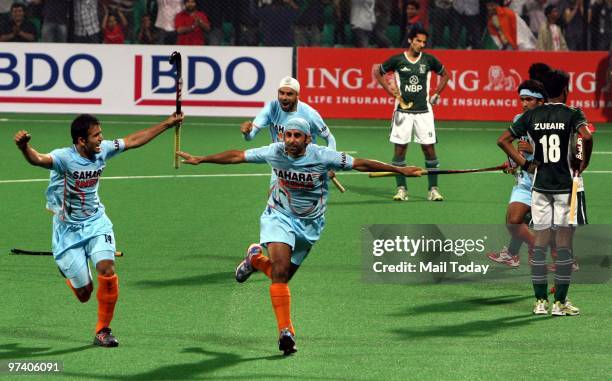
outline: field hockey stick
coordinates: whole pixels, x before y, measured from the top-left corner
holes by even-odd
[[[341,193],[344,193],[346,190],[342,185],[337,179],[336,177],[332,177],[331,180],[333,183]]]
[[[573,177],[572,188],[570,199],[569,221],[570,225],[571,224],[573,223],[576,212],[577,202],[577,195],[579,183],[579,179],[576,171],[576,175]]]
[[[46,251],[37,251],[27,250],[14,248],[10,250],[12,255],[35,255],[48,256],[52,256],[53,254],[52,252]],[[124,256],[124,253],[120,251],[116,251],[115,254],[116,257],[120,257]]]
[[[174,51],[169,59],[169,63],[175,66],[176,70],[176,113],[177,115],[181,113],[182,87],[182,58],[180,52]],[[174,168],[178,170],[180,163],[180,158],[176,152],[180,151],[180,129],[182,125],[182,121],[175,126],[174,141]]]
[[[476,169],[468,169],[450,170],[438,169],[434,168],[426,169],[422,169],[420,172],[421,175],[430,175],[437,174],[435,175],[454,174],[470,173],[485,172],[489,172],[502,170],[506,168],[508,164],[506,163],[493,167],[482,168]],[[401,174],[394,172],[372,172],[368,174],[370,178],[382,177],[401,176]]]

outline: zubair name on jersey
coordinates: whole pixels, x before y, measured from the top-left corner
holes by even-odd
[[[565,128],[565,123],[558,122],[553,122],[551,123],[534,123],[534,130],[564,130]]]
[[[102,173],[103,169],[99,169],[94,171],[74,171],[71,176],[76,180],[74,185],[78,188],[82,188],[94,186],[98,181]]]

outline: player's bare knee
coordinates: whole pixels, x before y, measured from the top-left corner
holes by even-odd
[[[90,282],[90,284],[84,287],[77,289],[76,290],[77,297],[80,302],[84,303],[88,302],[91,296],[93,289],[93,287]]]
[[[115,274],[114,261],[110,260],[101,260],[103,261],[99,261],[96,265],[96,269],[99,275],[107,277],[113,276]]]
[[[273,283],[287,283],[290,278],[290,267],[288,263],[284,263],[284,261],[278,261],[276,262],[272,262],[272,268],[271,277]]]

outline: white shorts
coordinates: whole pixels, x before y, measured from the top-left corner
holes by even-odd
[[[541,230],[558,227],[566,227],[577,224],[578,209],[576,212],[572,221],[570,221],[570,193],[556,194],[547,194],[538,192],[534,190],[532,194],[532,201],[531,210],[533,226],[534,230]]]
[[[393,115],[392,124],[392,128],[390,138],[391,143],[404,145],[413,141],[418,144],[423,144],[428,145],[436,143],[436,136],[434,126],[434,121],[433,112],[419,113],[417,114],[395,111]]]

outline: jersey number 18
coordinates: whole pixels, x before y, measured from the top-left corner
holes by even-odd
[[[538,141],[541,143],[543,150],[543,157],[544,163],[555,163],[559,161],[561,156],[560,147],[560,139],[557,134],[553,134],[548,136],[544,136]]]

